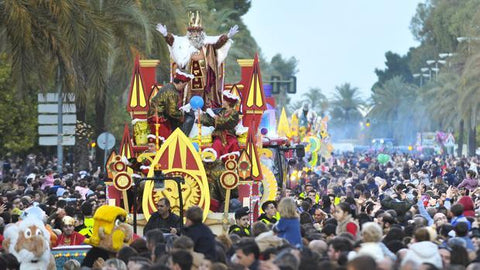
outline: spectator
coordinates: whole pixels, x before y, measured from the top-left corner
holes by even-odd
[[[372,257],[368,256],[359,256],[347,263],[347,270],[359,270],[372,269],[376,269],[377,267],[377,265],[375,261]]]
[[[463,213],[464,211],[464,206],[461,204],[458,203],[453,205],[452,206],[450,210],[452,215],[451,224],[453,226],[454,226],[459,222],[464,222],[468,224],[468,229],[470,232],[471,226],[471,222],[465,217]]]
[[[151,261],[149,259],[142,257],[138,256],[134,256],[129,258],[127,266],[128,268],[128,270],[145,270],[149,269],[152,265]]]
[[[144,231],[144,237],[145,235],[147,249],[152,253],[156,246],[160,244],[164,244],[165,242],[165,238],[161,230],[159,229],[152,229],[145,233]]]
[[[476,178],[476,174],[474,171],[470,170],[468,170],[466,174],[466,178],[457,186],[458,189],[462,188],[466,188],[467,190],[472,191],[476,188],[478,187],[478,181]]]
[[[273,227],[278,236],[287,240],[291,245],[296,246],[302,246],[299,215],[296,210],[296,206],[294,201],[291,197],[286,197],[281,200],[278,206],[278,209],[281,217],[277,224]]]
[[[340,235],[342,233],[347,232],[349,233],[356,239],[358,231],[358,226],[356,222],[354,220],[352,216],[352,210],[349,204],[348,204],[344,202],[336,206],[334,216],[337,221],[338,224],[336,230],[336,235]]]
[[[353,247],[351,242],[347,238],[341,237],[337,237],[329,241],[327,254],[330,261],[338,265],[345,265],[347,262],[347,256],[350,251],[352,251]]]
[[[206,258],[211,259],[216,259],[215,252],[215,237],[210,228],[202,223],[203,215],[203,211],[200,207],[196,206],[191,206],[186,212],[186,222],[184,230],[184,234],[192,239],[194,243],[194,251],[204,254]]]
[[[430,238],[430,234],[426,228],[419,228],[415,233],[414,238],[415,242],[410,246],[405,256],[402,261],[402,265],[411,260],[416,263],[430,263],[439,269],[443,267],[442,259],[438,251],[438,246],[431,242]]]
[[[173,270],[177,270],[175,269],[182,270],[191,270],[192,264],[192,260],[193,262],[192,256],[188,251],[182,250],[178,250],[171,253],[168,260],[168,266]]]
[[[242,239],[239,243],[235,245],[234,250],[235,248],[235,257],[233,260],[234,263],[237,263],[249,269],[258,269],[259,265],[259,258],[260,254],[259,247],[253,239]]]

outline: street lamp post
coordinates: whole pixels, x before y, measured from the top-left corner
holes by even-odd
[[[431,69],[428,67],[424,67],[420,69],[422,73],[424,73],[428,71],[428,76],[424,76],[424,77],[428,77],[430,81],[431,77],[432,73],[431,75]]]
[[[439,58],[448,60],[448,58],[452,57],[456,55],[456,53],[440,53],[439,56]],[[449,61],[448,62],[448,67],[452,66],[451,65],[451,62]]]
[[[454,56],[457,54],[455,53],[440,53],[439,56],[442,60],[443,59]]]
[[[467,42],[467,52],[469,56],[470,53],[470,41],[480,41],[480,37],[457,37],[457,41],[460,43]]]
[[[414,79],[415,78],[418,78],[419,76],[420,80],[420,87],[424,86],[423,85],[423,78],[426,77],[424,78],[428,78],[431,76],[428,74],[420,73],[417,73],[413,74]]]
[[[437,78],[438,72],[439,71],[438,64],[446,64],[446,61],[444,60],[427,60],[426,62],[429,66],[433,64],[435,64],[435,67],[430,69],[434,71],[435,71],[435,78]]]

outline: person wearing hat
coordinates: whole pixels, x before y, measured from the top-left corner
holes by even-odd
[[[184,121],[185,115],[184,111],[179,109],[180,97],[181,94],[184,90],[189,81],[193,78],[193,75],[180,71],[182,70],[177,69],[172,83],[165,84],[150,101],[150,107],[148,113],[148,123],[151,125],[151,134],[157,134],[156,128],[156,124],[160,124],[158,135],[164,138],[168,137],[172,131],[181,126]]]
[[[248,207],[244,207],[239,209],[235,212],[235,216],[236,224],[230,226],[229,230],[229,234],[236,234],[240,236],[241,237],[248,237],[251,235],[250,226],[250,220],[249,216],[250,212]]]
[[[229,91],[223,91],[223,104],[222,108],[214,110],[210,109],[210,108],[206,110],[206,115],[201,117],[201,123],[205,126],[214,126],[215,128],[212,134],[213,140],[212,147],[215,151],[219,159],[224,159],[230,155],[235,154],[239,155],[239,147],[235,129],[240,120],[239,112],[235,109],[236,105],[239,101],[239,97]]]
[[[79,245],[83,244],[84,240],[85,240],[85,236],[75,231],[75,219],[69,216],[65,216],[62,220],[62,233],[58,238],[56,244],[56,246],[68,246]]]
[[[303,107],[298,109],[293,113],[296,115],[299,120],[299,125],[300,127],[304,127],[306,132],[310,131],[317,118],[317,113],[310,109],[310,105],[308,102],[304,102],[302,106]]]
[[[275,224],[277,221],[276,214],[277,216],[277,211],[276,207],[277,205],[275,201],[266,201],[261,206],[263,213],[259,216],[258,221],[260,221],[268,225],[269,224]]]
[[[183,101],[189,100],[194,95],[202,96],[207,107],[220,107],[222,98],[223,74],[223,64],[233,43],[232,38],[239,31],[237,25],[233,26],[227,33],[217,36],[207,36],[203,28],[202,21],[198,11],[189,13],[189,22],[186,36],[179,36],[168,32],[166,25],[158,24],[156,29],[164,37],[169,49],[171,58],[177,67],[184,69],[195,75],[183,96]]]

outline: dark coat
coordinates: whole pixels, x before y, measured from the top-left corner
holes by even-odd
[[[241,237],[249,237],[251,235],[250,228],[243,228],[235,224],[233,225],[231,225],[229,229],[229,234],[236,234],[240,236]]]
[[[414,203],[407,200],[393,199],[389,196],[385,196],[385,197],[381,202],[382,207],[385,209],[392,209],[396,211],[398,215],[404,215],[414,204]]]
[[[204,254],[206,258],[213,260],[217,259],[216,258],[215,245],[215,236],[209,227],[201,223],[199,224],[195,224],[188,227],[185,227],[183,231],[183,235],[190,237],[194,243],[194,251]]]
[[[109,251],[105,249],[98,247],[92,247],[88,252],[82,262],[81,266],[92,267],[95,262],[98,258],[103,258],[105,261],[110,258],[115,258],[115,253]]]
[[[154,212],[151,216],[146,225],[145,226],[143,231],[144,235],[150,230],[154,229],[158,229],[162,230],[162,232],[166,233],[170,233],[170,228],[176,228],[178,232],[180,225],[180,218],[176,214],[170,213],[167,219],[163,219],[158,212]]]

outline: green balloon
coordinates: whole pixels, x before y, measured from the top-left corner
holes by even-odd
[[[377,157],[378,162],[382,164],[386,164],[390,159],[390,156],[385,154],[379,154]]]

